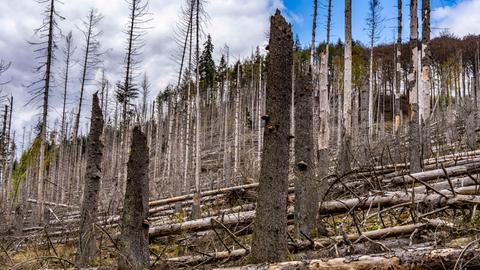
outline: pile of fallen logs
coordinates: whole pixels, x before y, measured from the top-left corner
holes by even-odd
[[[402,269],[414,265],[422,265],[426,269],[442,267],[446,269],[473,269],[480,264],[478,231],[480,227],[480,215],[476,209],[480,201],[480,150],[461,154],[424,160],[424,172],[409,174],[408,164],[398,164],[359,169],[343,176],[330,176],[331,186],[319,204],[319,231],[317,237],[303,241],[291,238],[288,243],[292,261],[278,264],[245,266],[241,269],[364,269]],[[189,220],[193,197],[193,193],[149,202],[149,236],[152,248],[152,264],[168,268],[195,267],[209,269],[216,267],[235,267],[248,264],[249,247],[255,213],[255,200],[257,183],[202,192],[202,219]],[[73,209],[62,215],[58,215],[45,226],[24,228],[23,233],[3,239],[2,252],[10,257],[27,248],[34,238],[37,246],[51,248],[57,244],[73,245],[78,233],[79,211]],[[102,246],[111,250],[115,248],[119,232],[120,214],[112,215],[102,209],[97,222],[98,236]],[[288,224],[293,224],[294,186],[289,188]]]

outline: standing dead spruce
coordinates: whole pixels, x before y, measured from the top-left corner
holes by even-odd
[[[290,128],[290,106],[292,91],[292,77],[293,43],[291,27],[277,9],[275,16],[271,16],[271,23],[269,49],[270,51],[267,72],[268,72],[266,90],[266,113],[269,117],[264,130],[264,139],[263,158],[260,172],[257,205],[257,213],[255,219],[255,227],[253,237],[252,252],[251,256],[252,262],[273,262],[287,260],[287,211],[289,150]]]
[[[132,134],[130,154],[128,162],[126,190],[123,209],[122,220],[123,220],[120,241],[120,248],[121,256],[118,257],[118,269],[143,269],[149,267],[149,251],[148,247],[149,243],[148,233],[149,227],[147,219],[149,207],[148,206],[149,187],[148,180],[148,168],[149,164],[148,155],[147,139],[138,126],[133,129]]]

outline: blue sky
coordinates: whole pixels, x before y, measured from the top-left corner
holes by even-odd
[[[299,37],[303,46],[310,45],[313,10],[313,0],[284,0],[284,4],[291,21],[293,25],[294,31]],[[365,28],[368,11],[368,0],[352,0],[352,28],[353,38],[367,44],[368,42],[368,36]],[[385,20],[383,24],[383,31],[379,43],[393,42],[394,37],[394,33],[396,25],[397,7],[397,0],[381,0],[382,9],[382,16]],[[332,33],[331,40],[334,42],[344,38],[344,0],[332,0]],[[327,6],[327,0],[318,0],[319,4],[318,13],[317,42],[325,40],[326,30]],[[471,0],[431,0],[432,10],[451,7],[462,2],[467,2]],[[403,35],[403,39],[407,41],[409,34],[408,20],[409,18],[409,0],[403,0],[403,23],[404,27]],[[421,0],[419,0],[419,14],[420,16]],[[435,27],[435,20],[432,19],[432,27]],[[435,29],[434,32],[438,33],[441,29]]]

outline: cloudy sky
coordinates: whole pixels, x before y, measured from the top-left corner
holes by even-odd
[[[268,30],[268,19],[277,7],[281,9],[293,26],[303,45],[309,45],[311,28],[312,0],[208,0],[206,7],[209,17],[204,31],[211,34],[216,50],[217,60],[221,52],[221,48],[227,43],[230,48],[230,55],[233,60],[249,56],[257,45],[264,46],[267,40]],[[34,78],[32,69],[36,66],[34,49],[27,41],[38,41],[33,30],[41,25],[42,19],[41,12],[44,7],[33,0],[0,0],[0,59],[12,62],[12,66],[8,72],[4,74],[0,81],[11,80],[9,84],[2,86],[4,93],[12,93],[15,99],[14,108],[13,126],[17,131],[17,141],[23,127],[28,127],[38,119],[40,109],[32,105],[25,106],[29,98],[27,86]],[[122,73],[124,29],[128,13],[128,6],[124,0],[69,0],[58,6],[58,12],[66,19],[58,23],[64,34],[73,31],[77,52],[75,59],[79,62],[81,49],[84,42],[77,28],[92,6],[105,16],[99,27],[104,32],[100,40],[103,48],[106,52],[103,65],[106,70],[108,78],[113,82],[119,79]],[[144,49],[142,67],[152,81],[152,97],[169,84],[174,82],[179,67],[173,57],[179,52],[174,39],[174,34],[183,0],[150,0],[150,11],[152,15],[151,28],[145,38],[146,45]],[[432,25],[436,34],[445,30],[460,36],[470,33],[480,33],[480,0],[432,0]],[[367,12],[367,0],[353,0],[353,35],[355,39],[366,42],[367,36],[364,28]],[[393,41],[396,11],[396,0],[380,0],[383,6],[384,28],[380,43]],[[332,41],[343,37],[344,16],[343,11],[344,0],[333,0]],[[69,110],[73,109],[78,100],[80,65],[77,63],[72,71],[69,92]],[[50,109],[51,120],[49,126],[53,127],[52,120],[59,117],[61,105],[61,87],[53,88]],[[319,24],[318,35],[320,40],[324,40],[325,32],[326,10],[322,5],[319,10]],[[90,97],[97,87],[93,84],[87,87],[83,121],[87,120],[90,104]],[[404,3],[405,25],[406,26],[409,7]],[[63,67],[60,60],[53,66],[57,72]],[[408,38],[408,27],[405,27],[404,37]],[[60,50],[57,58],[62,59]],[[319,0],[321,4],[328,0]],[[59,46],[64,46],[60,41]]]

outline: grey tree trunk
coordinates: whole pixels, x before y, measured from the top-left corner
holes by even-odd
[[[149,254],[148,243],[149,245],[148,231],[149,227],[147,219],[149,210],[148,206],[149,186],[148,167],[149,163],[148,156],[148,149],[146,136],[142,133],[139,126],[135,126],[132,133],[130,154],[127,167],[127,177],[126,190],[123,207],[121,236],[119,242],[120,250],[123,256],[118,256],[118,269],[143,269],[149,267]]]
[[[295,134],[295,212],[295,232],[297,238],[303,238],[312,237],[315,230],[316,215],[318,206],[314,168],[313,152],[314,146],[312,133],[313,113],[313,102],[312,98],[313,90],[311,72],[305,73],[300,71],[297,80],[295,90],[295,121],[296,125]]]
[[[419,117],[421,124],[429,118],[430,114],[430,78],[431,76],[430,71],[431,59],[431,55],[429,47],[430,43],[430,0],[422,0],[422,34],[421,57],[422,55],[421,63],[422,67],[421,74],[421,91],[419,91]]]
[[[410,109],[411,113],[410,118],[410,173],[415,173],[421,171],[422,152],[421,149],[419,118],[418,113],[419,113],[418,96],[418,80],[417,82],[418,74],[418,18],[417,14],[418,0],[411,0],[410,5],[410,44],[412,51],[412,59],[413,67],[408,78],[409,80],[408,85],[410,93]]]
[[[270,58],[267,70],[266,109],[264,136],[263,158],[260,172],[257,205],[257,212],[252,242],[252,262],[267,262],[282,261],[287,259],[287,206],[288,184],[290,114],[293,48],[293,41],[291,27],[277,9],[275,16],[271,16],[270,41],[269,46]]]
[[[94,231],[94,224],[96,220],[98,206],[100,183],[102,170],[101,169],[101,165],[103,153],[103,145],[101,138],[103,131],[103,120],[102,109],[100,108],[98,95],[94,93],[93,98],[91,117],[91,122],[90,133],[88,138],[87,153],[87,164],[84,187],[84,192],[81,212],[79,237],[77,254],[77,264],[80,266],[88,266],[95,257],[96,253],[96,241]]]
[[[343,120],[339,132],[341,132],[341,141],[339,155],[339,172],[342,174],[349,172],[351,168],[350,165],[350,152],[352,132],[352,41],[351,0],[345,0],[345,61],[344,70],[343,115]]]
[[[310,65],[313,69],[314,62],[315,46],[315,40],[317,24],[317,12],[318,0],[314,0],[313,3],[313,13],[312,32],[311,44],[310,53]]]
[[[47,144],[47,132],[48,126],[47,122],[48,118],[49,98],[51,71],[55,44],[54,43],[54,30],[55,0],[51,0],[48,16],[48,28],[47,55],[45,67],[45,73],[44,80],[45,84],[43,92],[42,116],[41,131],[41,139],[40,154],[38,172],[38,181],[37,198],[38,202],[36,211],[35,220],[38,223],[42,223],[44,216],[44,199],[45,175],[46,164],[45,160]]]
[[[402,7],[403,5],[402,0],[398,0],[397,5],[397,9],[398,15],[397,20],[397,34],[396,51],[396,55],[395,59],[396,61],[395,86],[395,121],[394,123],[395,131],[399,129],[401,123],[400,118],[401,120],[401,98],[400,100],[401,90],[402,71],[401,62],[401,57],[402,35]]]

